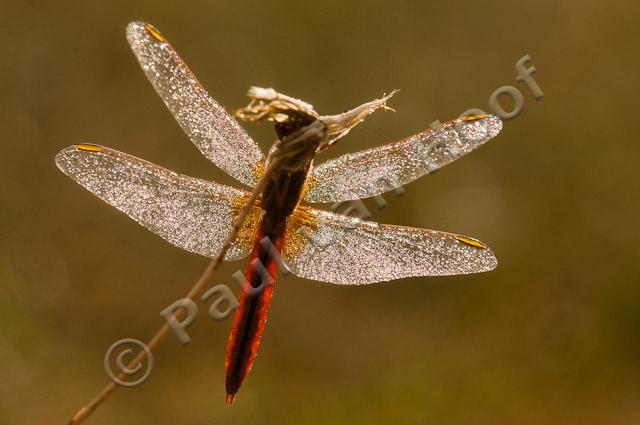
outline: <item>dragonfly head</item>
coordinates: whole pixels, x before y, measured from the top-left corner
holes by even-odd
[[[267,120],[278,123],[282,123],[301,120],[311,122],[319,118],[319,114],[314,109],[313,105],[292,97],[282,94],[271,88],[251,87],[246,95],[251,99],[249,104],[245,107],[237,110],[234,115],[243,121],[256,122]]]
[[[349,133],[351,129],[361,122],[369,115],[379,109],[393,110],[385,104],[399,90],[395,90],[381,98],[365,103],[342,114],[321,116],[315,111],[313,105],[298,99],[282,94],[271,88],[251,87],[247,95],[251,100],[247,106],[236,111],[234,116],[245,121],[256,122],[265,120],[277,122],[276,130],[280,139],[282,129],[290,128],[299,128],[317,120],[321,121],[326,127],[326,140],[318,145],[318,151],[326,149]]]

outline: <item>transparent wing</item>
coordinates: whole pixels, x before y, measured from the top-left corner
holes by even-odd
[[[491,115],[475,115],[446,122],[433,127],[399,142],[363,151],[345,155],[321,164],[312,169],[304,197],[308,202],[338,202],[366,198],[380,194],[408,183],[426,174],[431,173],[470,152],[498,134],[503,126],[500,119]]]
[[[177,121],[193,142],[203,154],[220,168],[244,184],[251,186],[255,185],[259,178],[265,158],[260,149],[233,117],[226,112],[222,106],[212,99],[186,64],[163,36],[151,25],[140,22],[131,22],[127,28],[127,37],[133,51],[146,75]]]
[[[127,154],[97,145],[74,145],[61,150],[56,157],[56,164],[63,172],[100,198],[172,244],[191,252],[211,257],[217,254],[232,227],[234,218],[239,212],[249,193],[244,191],[179,174]],[[227,252],[226,260],[234,260],[246,256],[250,250],[260,213],[257,207],[250,216],[234,246]]]
[[[497,259],[489,248],[481,242],[465,236],[423,229],[380,224],[306,207],[299,207],[288,222],[285,247],[282,252],[282,259],[291,272],[304,278],[331,283],[352,285],[373,283],[415,276],[435,276],[465,274],[488,271],[496,267]]]

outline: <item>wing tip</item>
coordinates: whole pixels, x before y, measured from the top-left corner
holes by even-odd
[[[491,114],[471,114],[473,115],[468,115],[461,118],[462,122],[471,122],[480,124],[486,131],[487,133],[484,140],[489,140],[499,134],[503,127],[503,122],[497,115]]]
[[[503,123],[502,119],[495,115],[489,114],[486,119],[489,123],[488,128],[489,129],[490,137],[494,137],[495,136],[502,131],[503,127]]]
[[[69,165],[70,161],[70,155],[79,152],[95,153],[104,151],[106,148],[102,146],[96,144],[84,143],[74,144],[66,147],[60,150],[56,155],[54,160],[56,165],[63,173],[68,174]]]
[[[468,246],[472,247],[472,249],[477,250],[479,255],[482,257],[482,262],[480,266],[477,271],[473,271],[472,273],[477,272],[487,272],[493,270],[497,267],[498,263],[497,258],[491,249],[484,243],[477,239],[470,237],[462,235],[455,235],[455,239],[460,242]]]
[[[139,33],[141,29],[143,29],[146,23],[142,21],[133,21],[129,23],[128,23],[126,27],[126,32],[128,36],[137,33]]]
[[[477,272],[488,272],[493,270],[497,268],[498,264],[498,260],[496,256],[490,248],[485,245],[485,247],[483,250],[484,263],[484,267]]]
[[[157,28],[150,24],[146,22],[142,21],[131,21],[127,26],[126,31],[127,37],[130,43],[133,44],[137,41],[139,37],[149,37],[149,36],[159,42],[164,43],[168,41]]]
[[[54,160],[56,165],[62,172],[66,174],[66,160],[67,154],[71,151],[76,149],[71,146],[67,146],[69,147],[64,148],[57,153]]]
[[[485,272],[491,271],[497,268],[498,264],[498,260],[494,253],[488,247],[487,249],[487,253],[486,253],[488,257],[487,260],[487,267],[482,271]]]

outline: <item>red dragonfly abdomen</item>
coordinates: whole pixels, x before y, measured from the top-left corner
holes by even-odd
[[[264,329],[273,291],[273,284],[277,276],[280,265],[279,254],[284,243],[287,219],[295,209],[299,201],[312,159],[319,144],[326,135],[326,127],[311,117],[299,117],[296,121],[276,125],[276,132],[282,143],[278,148],[282,162],[274,172],[262,193],[260,205],[265,212],[256,236],[254,247],[245,273],[245,277],[239,299],[239,306],[235,313],[227,349],[225,365],[226,375],[226,401],[230,404],[251,368],[256,356]],[[307,130],[290,140],[288,136],[306,126]]]
[[[284,241],[284,232],[286,221],[284,217],[275,223],[266,216],[262,222],[245,273],[245,277],[239,297],[239,306],[235,313],[227,347],[225,364],[226,378],[226,402],[230,404],[250,370],[257,354],[265,324],[273,292],[273,286],[280,266],[279,253]]]

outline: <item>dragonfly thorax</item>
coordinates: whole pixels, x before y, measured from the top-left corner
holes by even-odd
[[[319,145],[325,141],[327,136],[327,127],[322,121],[316,119],[307,125],[302,121],[294,126],[295,122],[281,123],[275,124],[279,139],[269,157],[269,161],[276,162],[272,175],[262,194],[261,205],[265,210],[275,212],[274,216],[288,216],[295,208],[299,202],[303,186]]]

